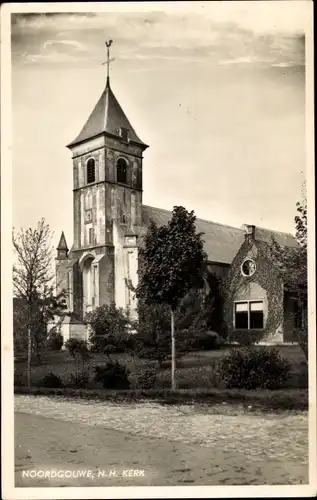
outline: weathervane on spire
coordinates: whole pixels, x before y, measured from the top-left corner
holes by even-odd
[[[106,63],[107,67],[107,83],[109,86],[109,79],[110,63],[115,60],[114,58],[110,59],[110,46],[111,46],[113,42],[114,41],[110,39],[110,40],[105,42],[107,49],[107,60],[101,64],[105,65]]]

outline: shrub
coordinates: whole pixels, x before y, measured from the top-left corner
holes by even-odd
[[[60,351],[63,345],[64,341],[63,336],[59,333],[55,331],[52,331],[49,336],[48,338],[47,345],[48,348],[55,351]]]
[[[221,336],[217,333],[212,331],[208,331],[203,334],[199,337],[197,342],[198,344],[198,348],[204,350],[212,350],[219,349],[224,343],[224,341]]]
[[[259,349],[252,347],[246,347],[248,348],[234,349],[226,356],[220,360],[218,367],[218,376],[220,380],[226,388],[253,389],[261,388],[264,389],[277,389],[283,385],[288,378],[291,368],[290,363],[281,354],[276,348],[264,348]]]
[[[26,385],[26,379],[25,375],[23,375],[20,371],[14,370],[14,386],[21,386]]]
[[[96,308],[86,316],[85,321],[89,324],[91,332],[89,341],[91,346],[91,351],[103,353],[106,346],[110,344],[115,347],[115,352],[124,352],[127,350],[132,348],[131,342],[132,344],[130,332],[131,322],[128,316],[122,308],[117,308],[114,303],[109,305],[103,305]]]
[[[48,375],[44,376],[44,377],[39,383],[40,387],[53,388],[61,388],[64,386],[60,377],[51,372]]]
[[[117,362],[109,362],[104,366],[95,366],[95,381],[101,382],[104,388],[109,389],[128,389],[130,386],[130,382],[128,378],[129,372],[125,366]]]
[[[74,358],[78,355],[82,358],[88,358],[89,356],[89,352],[88,345],[86,341],[74,338],[70,338],[65,344],[65,347],[70,353]]]
[[[71,386],[77,389],[86,388],[89,386],[89,378],[88,376],[84,374],[79,374],[81,375],[71,375]]]
[[[157,373],[156,369],[148,367],[148,368],[139,371],[137,374],[136,384],[138,388],[145,389],[150,389],[154,388],[156,381],[157,377]]]

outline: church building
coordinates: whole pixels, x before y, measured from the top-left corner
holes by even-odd
[[[142,141],[128,119],[113,93],[108,75],[106,85],[96,105],[78,136],[67,146],[72,155],[73,171],[73,244],[70,251],[63,232],[57,248],[56,269],[57,292],[67,290],[68,307],[71,314],[63,321],[62,330],[65,340],[71,336],[85,338],[87,334],[83,321],[86,314],[98,306],[112,302],[130,312],[132,316],[136,316],[136,302],[133,294],[127,286],[127,279],[135,286],[138,279],[138,246],[152,218],[158,225],[167,224],[172,212],[143,204],[143,156],[149,146]],[[296,241],[292,235],[262,229],[247,225],[242,228],[236,228],[197,218],[197,231],[203,233],[210,271],[221,277],[231,276],[237,286],[225,305],[225,315],[229,331],[250,335],[255,332],[257,341],[280,342],[293,341],[292,334],[293,325],[291,321],[292,300],[286,293],[284,283],[276,276],[271,275],[269,290],[263,277],[270,265],[259,251],[269,244],[272,235],[282,246],[296,246]],[[271,289],[278,290],[278,298],[272,296]],[[275,319],[269,319],[271,311]]]

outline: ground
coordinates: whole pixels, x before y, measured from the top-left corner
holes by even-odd
[[[279,414],[251,413],[239,407],[225,405],[206,407],[200,405],[186,406],[164,406],[153,403],[145,403],[120,405],[34,396],[15,396],[15,442],[16,486],[62,486],[185,485],[308,484],[308,413],[283,412]],[[45,469],[92,471],[90,477],[67,479],[22,479],[22,470]],[[137,471],[135,477],[123,476],[126,470]],[[111,471],[115,476],[105,477]]]

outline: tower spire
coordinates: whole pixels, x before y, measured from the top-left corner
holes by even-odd
[[[110,63],[114,61],[116,59],[112,58],[111,60],[110,55],[110,48],[113,42],[114,41],[110,39],[110,40],[105,42],[107,49],[107,60],[101,64],[106,65],[107,65],[107,79],[106,84],[108,88],[110,85]]]

